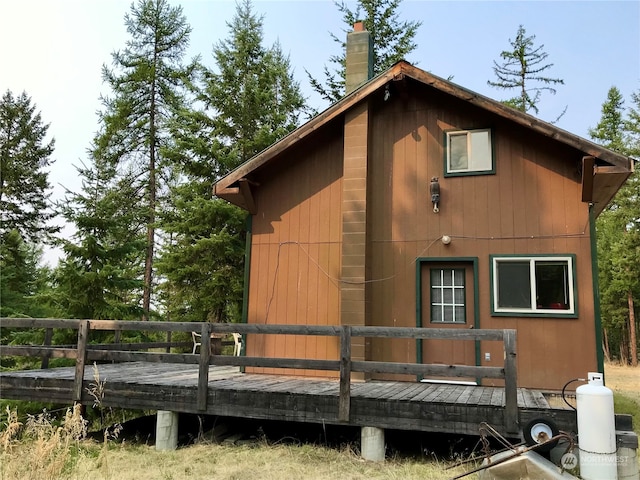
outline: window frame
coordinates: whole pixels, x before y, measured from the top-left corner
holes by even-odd
[[[464,267],[440,267],[434,266],[429,268],[429,306],[430,310],[429,321],[432,324],[447,325],[463,325],[467,323],[467,310],[466,291],[467,287],[466,282],[466,271]],[[433,296],[434,286],[431,274],[435,271],[440,271],[442,276],[442,272],[446,271],[453,272],[457,271],[462,273],[462,285],[455,285],[455,273],[452,278],[452,285],[439,285],[442,296],[440,302],[434,302]],[[437,303],[442,309],[440,318],[444,319],[444,307],[452,307],[454,320],[452,321],[438,320],[434,320],[434,305]],[[448,289],[452,291],[452,303],[445,303],[444,298],[444,289]],[[455,302],[455,290],[457,288],[462,290],[463,300],[461,304]],[[455,321],[456,316],[455,312],[457,306],[461,306],[463,310],[462,321]]]
[[[575,254],[539,254],[523,255],[516,254],[512,255],[490,255],[490,277],[491,299],[491,316],[522,317],[545,317],[578,318],[578,296]],[[567,262],[567,271],[569,277],[567,281],[569,301],[569,309],[538,308],[536,300],[536,273],[535,268],[536,262],[546,262]],[[498,274],[497,267],[499,262],[528,262],[530,266],[530,297],[532,308],[504,307],[498,307]]]
[[[481,128],[477,129],[450,129],[444,131],[444,165],[443,169],[445,177],[465,176],[486,175],[495,174],[495,168],[494,129],[490,128]],[[450,156],[451,150],[451,137],[466,134],[468,151],[470,150],[471,134],[483,132],[488,133],[488,145],[490,150],[489,155],[489,168],[480,170],[478,169],[462,169],[451,170],[451,160]]]

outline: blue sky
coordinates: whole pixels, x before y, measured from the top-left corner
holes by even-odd
[[[548,72],[550,76],[564,79],[565,84],[558,86],[556,96],[544,94],[539,115],[543,120],[554,120],[567,106],[567,112],[556,125],[584,138],[601,117],[601,106],[611,86],[617,85],[629,105],[631,92],[640,91],[640,1],[452,1],[404,0],[399,11],[400,20],[422,21],[416,40],[418,48],[406,59],[421,68],[444,78],[452,76],[455,83],[495,99],[506,99],[510,94],[488,86],[486,81],[494,78],[492,66],[522,24],[529,35],[535,35],[535,45],[543,45],[553,66]],[[98,126],[96,112],[100,108],[99,95],[108,91],[101,81],[101,66],[111,62],[111,53],[124,47],[127,36],[123,20],[131,5],[131,1],[113,0],[4,0],[0,7],[0,91],[12,90],[16,94],[24,90],[31,96],[57,143],[50,177],[56,199],[62,197],[66,188],[77,191],[80,186],[74,167],[86,158],[86,150]],[[318,79],[330,55],[337,54],[339,45],[331,40],[329,31],[342,38],[347,27],[332,0],[254,0],[254,12],[263,15],[265,45],[279,41],[284,52],[289,55],[295,76],[312,106],[321,110],[327,106],[310,90],[305,69]],[[172,5],[180,4],[193,30],[189,56],[201,55],[203,63],[214,68],[211,52],[214,44],[230,36],[227,24],[235,13],[235,2],[228,0],[172,0]]]

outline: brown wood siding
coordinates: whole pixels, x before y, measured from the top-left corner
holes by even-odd
[[[286,153],[279,162],[277,172],[258,180],[254,194],[259,213],[253,217],[248,310],[248,323],[284,324],[338,325],[340,317],[339,279],[341,267],[341,237],[342,165],[343,145],[341,136],[329,128],[325,135],[318,135]],[[252,335],[247,338],[246,353],[251,356],[327,359],[339,359],[338,339],[328,337],[280,335],[276,336]],[[250,371],[260,373],[300,374],[326,376],[334,373],[264,368]]]
[[[408,82],[406,95],[411,101],[404,101],[400,93],[387,102],[380,101],[373,109],[369,173],[369,237],[371,256],[371,321],[373,325],[414,326],[416,322],[416,257],[478,257],[480,328],[516,328],[518,332],[518,380],[521,387],[559,389],[567,381],[596,368],[594,320],[587,204],[581,203],[579,168],[581,153],[495,117],[490,117],[462,101],[448,99],[426,87],[413,88]],[[579,318],[516,318],[491,316],[489,258],[490,254],[576,254]],[[496,174],[445,178],[443,172],[443,136],[447,129],[492,128]],[[411,362],[416,360],[415,340],[376,340],[371,343],[371,360]],[[502,365],[502,345],[498,342],[485,342],[481,347],[482,358],[489,351],[492,360],[482,365]],[[440,213],[433,213],[429,193],[429,183],[432,176],[439,177],[441,188]],[[451,245],[445,246],[439,240],[445,233],[453,238]]]

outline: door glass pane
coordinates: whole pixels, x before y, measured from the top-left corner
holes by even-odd
[[[453,291],[449,288],[443,290],[443,303],[446,304],[452,304],[453,302]]]
[[[465,314],[464,269],[458,269],[444,268],[442,269],[431,269],[430,275],[431,279],[430,299],[431,303],[431,322],[466,323]]]
[[[448,322],[450,323],[454,321],[453,314],[454,310],[452,306],[445,306],[444,309],[444,322]]]
[[[464,304],[464,290],[461,288],[457,288],[454,292],[454,303],[460,305]]]
[[[496,271],[498,287],[498,308],[526,308],[531,309],[530,263],[527,261],[499,261],[497,265]]]
[[[441,279],[442,271],[441,269],[433,269],[430,271],[431,281],[431,285],[434,286],[438,286],[442,285]]]
[[[460,286],[464,285],[464,270],[462,269],[455,269],[454,271],[453,269],[455,281],[454,284],[458,286]]]
[[[440,288],[435,288],[434,290],[433,288],[431,293],[432,295],[431,299],[432,303],[438,303],[438,304],[442,303],[442,289]]]

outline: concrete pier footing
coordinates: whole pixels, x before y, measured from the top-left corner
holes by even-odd
[[[165,411],[157,410],[156,437],[156,450],[164,451],[169,450],[174,450],[177,448],[178,440],[178,425],[179,415],[177,412]]]
[[[385,460],[385,440],[384,429],[373,427],[361,427],[361,455],[363,459],[373,461],[380,462]]]

